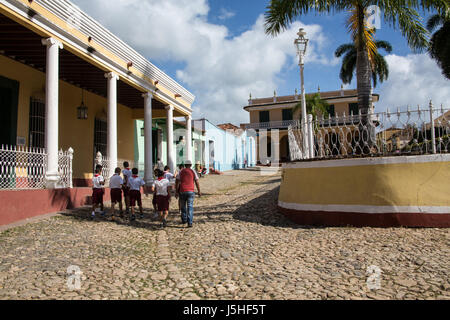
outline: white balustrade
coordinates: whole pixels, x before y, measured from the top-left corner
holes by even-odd
[[[434,109],[431,103],[427,109],[422,109],[418,107],[414,109],[408,108],[402,111],[398,109],[391,113],[388,108],[385,112],[364,115],[360,113],[356,115],[337,115],[333,117],[315,119],[307,124],[312,126],[313,136],[314,158],[328,159],[337,158],[400,155],[413,155],[443,153],[450,153],[450,109],[442,107]],[[301,128],[301,123],[289,126],[289,146],[291,154],[291,160],[303,160],[302,152],[304,139]]]
[[[48,155],[45,149],[37,148],[32,148],[20,146],[12,146],[2,145],[0,149],[0,190],[36,189],[41,189],[45,188],[46,184],[47,161]],[[58,172],[59,180],[57,184],[61,187],[69,188],[73,188],[73,171],[72,166],[74,149],[70,148],[66,151],[59,150],[58,155]]]

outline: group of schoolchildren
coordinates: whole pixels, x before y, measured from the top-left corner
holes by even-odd
[[[145,186],[145,181],[138,176],[138,169],[134,168],[130,170],[128,162],[123,162],[124,169],[117,167],[114,174],[110,179],[109,183],[111,200],[111,219],[114,220],[115,214],[115,205],[118,204],[120,212],[120,218],[124,217],[122,201],[122,193],[125,201],[127,217],[131,213],[129,219],[132,221],[136,220],[135,208],[136,204],[138,205],[141,219],[144,218],[141,195],[141,188]],[[169,210],[169,205],[171,198],[171,180],[176,177],[170,171],[169,167],[167,166],[162,170],[157,167],[154,171],[156,179],[151,186],[151,191],[153,194],[153,201],[152,201],[155,217],[158,212],[161,224],[161,227],[166,227]],[[95,172],[93,179],[92,208],[91,218],[95,219],[96,210],[99,209],[101,216],[105,216],[103,205],[103,196],[105,192],[105,180],[102,174],[102,165],[96,165]],[[183,165],[180,165],[179,169],[183,170]]]

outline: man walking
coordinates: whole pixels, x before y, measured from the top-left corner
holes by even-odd
[[[196,172],[192,169],[192,162],[189,160],[185,160],[185,168],[181,170],[176,179],[176,197],[180,196],[181,216],[182,224],[188,223],[188,227],[192,227],[193,219],[193,206],[195,195],[194,188],[194,184],[196,187],[198,192],[198,196],[201,197],[201,193],[200,188],[198,181],[198,176]]]

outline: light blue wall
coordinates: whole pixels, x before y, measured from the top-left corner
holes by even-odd
[[[193,149],[193,163],[199,163],[204,164],[208,171],[210,166],[214,166],[215,170],[226,171],[236,169],[240,169],[244,167],[244,159],[247,159],[247,166],[256,166],[256,145],[253,138],[249,137],[245,130],[239,137],[216,126],[207,120],[200,120],[202,128],[205,132],[203,137],[200,133],[194,132],[194,139],[200,141],[204,141],[204,151],[199,149],[198,154],[204,154],[204,159],[196,159],[194,147]],[[135,122],[135,161],[141,163],[140,170],[143,175],[144,151],[144,138],[140,134],[143,123],[142,119]],[[162,151],[161,159],[163,163],[167,163],[167,146],[166,125],[159,125],[163,132]],[[174,137],[174,150],[177,158],[176,164],[183,162],[182,157],[178,156],[179,150],[176,144],[177,129],[182,128],[175,124]],[[210,164],[210,154],[209,141],[214,141],[214,164]],[[153,127],[157,126],[154,119]]]
[[[218,128],[207,120],[204,120],[205,138],[205,158],[206,168],[213,167],[217,170],[221,171],[225,171],[244,168],[244,160],[247,159],[247,166],[255,166],[254,156],[256,153],[256,145],[250,142],[250,139],[245,131],[241,136],[237,136],[230,132]],[[214,141],[214,163],[210,164],[210,155],[211,153],[209,141]]]

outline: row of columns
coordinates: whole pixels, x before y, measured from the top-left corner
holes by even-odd
[[[46,95],[45,99],[46,107],[46,132],[45,137],[46,148],[48,155],[47,161],[46,182],[48,188],[57,188],[59,180],[58,163],[58,135],[59,131],[58,127],[59,71],[59,49],[63,48],[62,43],[53,38],[42,39],[42,44],[47,47],[46,58]],[[111,168],[117,168],[117,82],[119,79],[118,75],[113,72],[109,72],[104,75],[107,80],[107,154]],[[153,183],[153,171],[152,154],[153,150],[152,141],[152,102],[153,96],[152,92],[147,92],[142,95],[144,99],[144,136],[145,160],[144,179],[147,184]],[[175,167],[173,145],[173,114],[174,108],[171,104],[166,107],[167,125],[167,147],[168,165],[173,173]],[[192,161],[191,115],[186,117],[187,141],[187,159]]]

